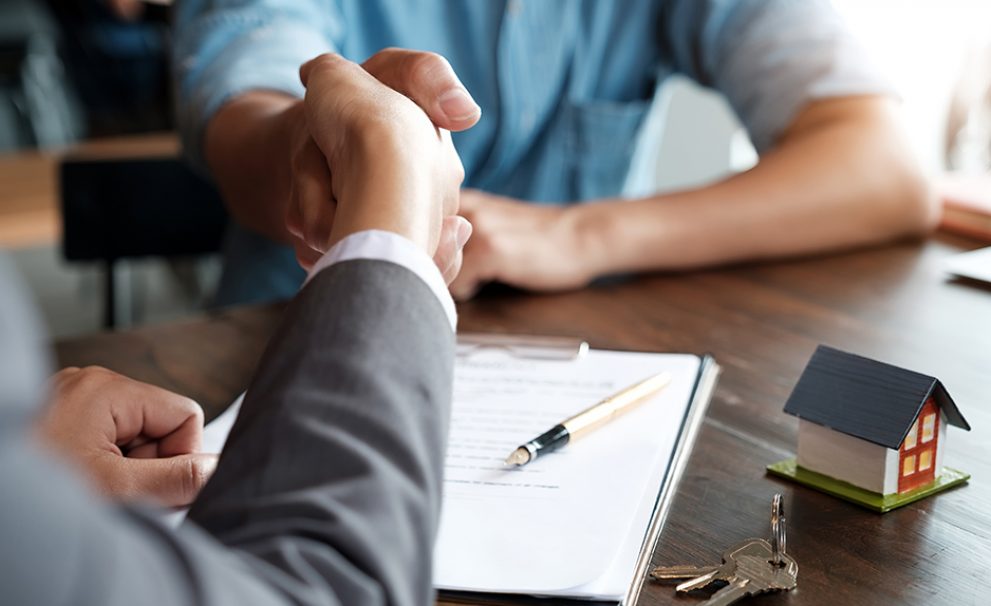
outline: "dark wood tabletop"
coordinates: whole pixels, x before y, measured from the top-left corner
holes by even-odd
[[[788,549],[800,565],[799,586],[793,593],[758,597],[753,604],[984,604],[991,568],[991,285],[951,278],[942,268],[947,255],[980,247],[977,242],[943,236],[926,242],[909,242],[867,251],[677,275],[649,276],[568,293],[536,296],[504,292],[460,305],[461,330],[577,336],[587,339],[593,347],[653,351],[712,353],[724,370],[654,556],[654,564],[711,563],[722,549],[743,538],[768,535],[769,501],[775,492],[783,493],[787,510]],[[820,342],[929,374],[941,379],[974,429],[969,433],[950,427],[945,463],[973,474],[970,484],[882,515],[765,474],[765,466],[794,454],[798,421],[781,410],[811,353]],[[228,310],[185,322],[65,340],[55,344],[61,366],[98,364],[195,398],[212,418],[245,388],[266,341],[279,319],[283,305]],[[639,604],[697,604],[704,596],[676,596],[672,586],[647,583]]]

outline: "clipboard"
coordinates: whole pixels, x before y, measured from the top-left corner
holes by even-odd
[[[699,355],[699,364],[689,403],[681,417],[676,443],[661,480],[657,487],[649,522],[643,532],[635,567],[626,592],[621,600],[602,600],[556,595],[545,597],[515,593],[493,593],[439,589],[438,600],[459,603],[542,606],[548,604],[583,604],[632,606],[637,603],[657,543],[716,385],[720,368],[711,355]],[[590,350],[587,343],[580,339],[537,337],[522,335],[492,335],[469,333],[458,337],[458,356],[470,356],[487,349],[501,349],[516,357],[537,360],[576,360],[588,355]]]
[[[620,599],[611,599],[620,592],[610,594],[610,600],[562,595],[542,597],[516,592],[455,591],[439,589],[439,600],[460,603],[504,605],[544,606],[548,604],[630,606],[636,604],[650,565],[650,561],[715,387],[721,369],[710,355],[675,354],[697,360],[698,364],[677,429],[677,437],[659,481],[651,485],[648,494],[654,495],[649,511],[648,521],[637,529],[640,534],[628,536],[638,541],[638,549],[629,551],[630,555],[636,554],[635,565],[630,568],[628,582],[624,572],[622,580],[625,591]],[[540,338],[506,335],[460,335],[459,340],[459,359],[463,362],[482,352],[496,350],[507,353],[509,357],[526,362],[523,366],[534,366],[529,362],[543,361],[556,365],[567,366],[569,361],[576,362],[593,359],[596,353],[641,356],[653,354],[590,349],[585,341],[578,339]],[[219,452],[236,417],[239,405],[237,400],[227,411],[207,426],[204,432],[204,443]],[[170,522],[177,525],[185,514],[181,512],[171,516]],[[450,512],[446,504],[445,511]]]

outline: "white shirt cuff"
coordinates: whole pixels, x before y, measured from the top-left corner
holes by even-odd
[[[430,289],[439,301],[447,316],[452,328],[456,332],[457,314],[454,302],[439,269],[431,258],[420,248],[408,239],[395,233],[382,230],[364,230],[350,235],[339,241],[318,260],[309,273],[304,286],[320,271],[336,263],[356,259],[370,259],[388,261],[407,268],[419,277]]]

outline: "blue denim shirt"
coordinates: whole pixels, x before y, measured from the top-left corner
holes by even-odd
[[[466,186],[536,202],[570,202],[620,195],[629,168],[639,130],[659,83],[676,72],[723,93],[744,124],[759,151],[767,150],[805,102],[821,97],[888,92],[888,86],[871,67],[826,0],[178,0],[176,9],[175,54],[179,120],[187,154],[201,164],[201,135],[212,114],[228,99],[251,89],[276,90],[299,96],[304,92],[297,75],[300,64],[328,50],[359,62],[388,46],[434,51],[446,57],[481,108],[483,117],[476,127],[453,136],[466,170]],[[249,234],[235,232],[228,247],[220,303],[259,301],[292,294],[302,277],[291,252]]]
[[[826,0],[180,0],[177,5],[175,59],[180,122],[189,153],[196,159],[205,122],[229,98],[250,89],[272,89],[302,96],[298,75],[300,63],[331,50],[359,62],[388,46],[434,51],[446,57],[484,112],[477,127],[453,136],[466,170],[466,185],[527,200],[563,202],[618,195],[626,177],[638,131],[659,82],[677,72],[724,93],[760,151],[767,150],[805,102],[818,97],[887,91],[885,83],[874,73]]]

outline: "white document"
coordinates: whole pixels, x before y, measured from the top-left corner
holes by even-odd
[[[637,353],[593,350],[580,359],[564,361],[519,358],[500,350],[483,350],[457,360],[453,411],[445,469],[444,500],[435,555],[435,585],[438,589],[620,599],[628,590],[663,478],[671,460],[700,370],[701,359],[695,355]],[[662,370],[671,373],[671,383],[654,397],[576,441],[521,468],[505,468],[503,461],[513,449],[590,405]],[[242,398],[207,426],[204,433],[204,452],[219,452],[236,418]]]
[[[576,361],[535,361],[488,350],[457,361],[453,414],[445,472],[445,493],[435,560],[435,585],[442,589],[609,598],[620,598],[627,591],[665,470],[674,449],[699,371],[699,357],[679,354],[650,354],[594,350]],[[594,403],[663,370],[670,373],[673,381],[656,396],[562,449],[521,468],[507,469],[502,462],[514,448]]]
[[[991,283],[991,247],[954,255],[947,260],[946,267],[950,272],[960,276],[986,282]]]

